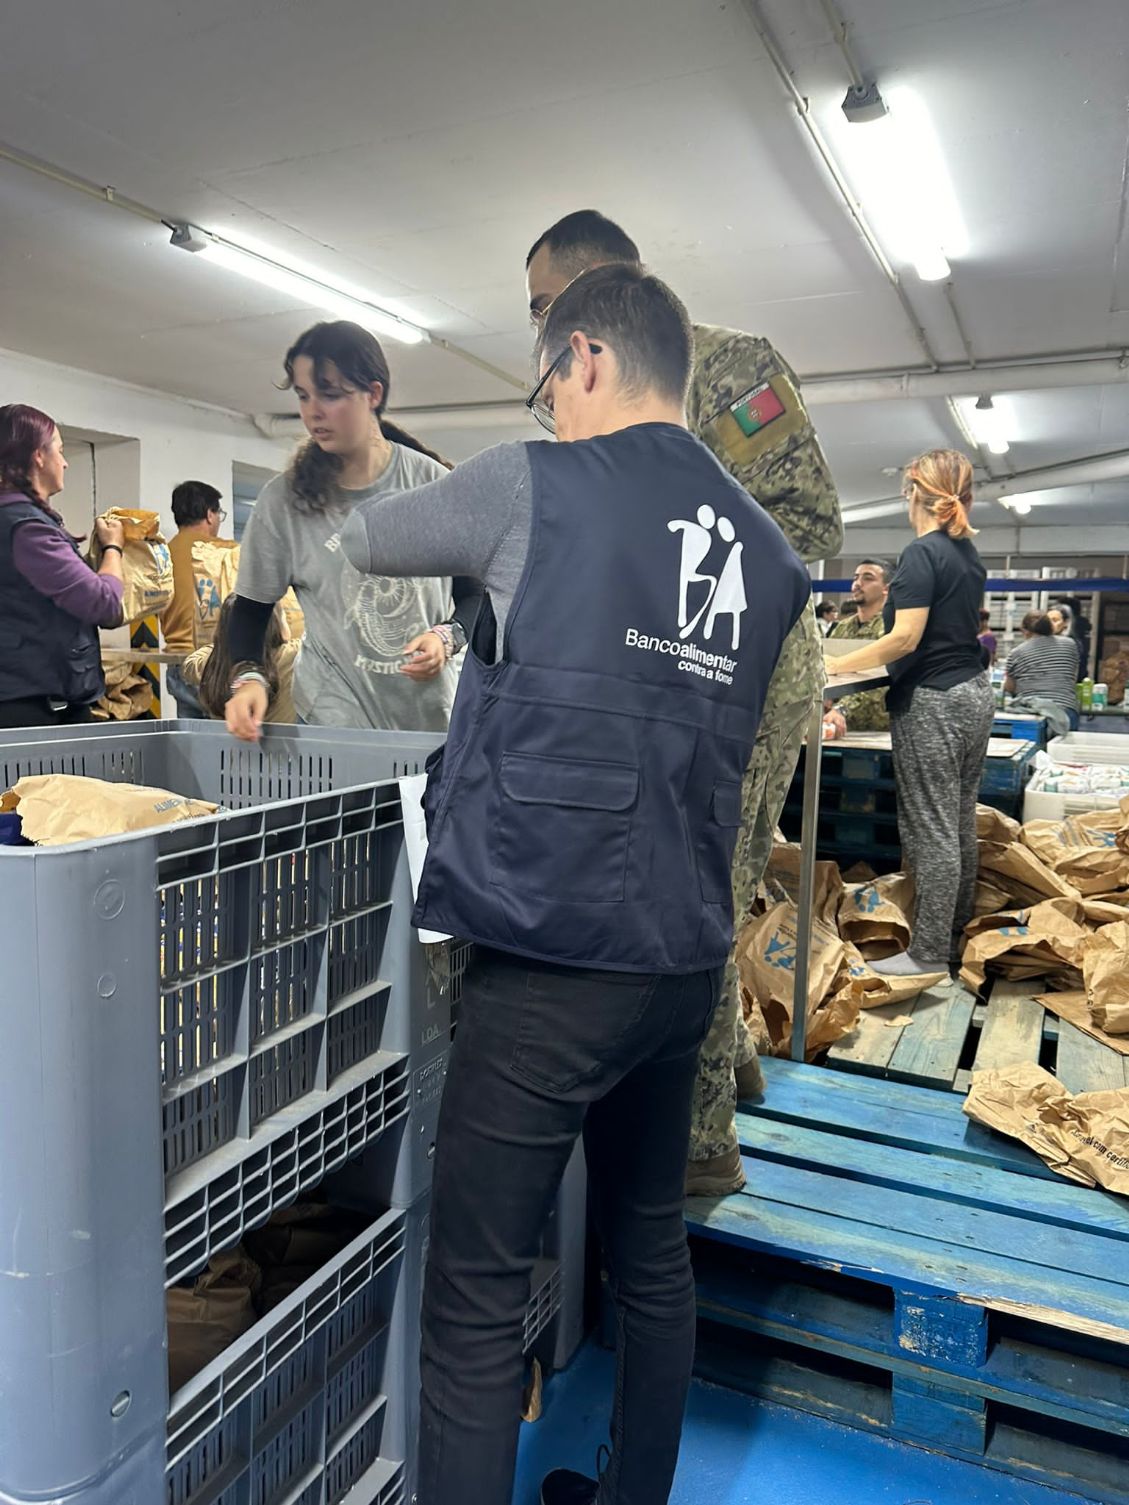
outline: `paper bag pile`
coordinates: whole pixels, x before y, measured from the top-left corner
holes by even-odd
[[[1129,796],[1118,810],[1095,811],[1058,822],[1034,821],[1023,826],[984,806],[977,811],[980,846],[980,896],[989,890],[1005,895],[1005,905],[994,913],[978,902],[978,914],[966,928],[961,977],[971,988],[980,989],[989,974],[1015,980],[1046,977],[1051,987],[1062,992],[1065,1007],[1057,1008],[1051,995],[1047,1005],[1078,1023],[1076,996],[1085,995],[1090,1033],[1097,1037],[1129,1035]]]
[[[853,1030],[862,1009],[909,1000],[944,979],[944,973],[904,978],[880,976],[867,965],[867,960],[904,949],[909,937],[913,894],[912,882],[904,873],[847,884],[833,861],[816,863],[804,1053],[811,1060]],[[759,1047],[782,1057],[791,1054],[798,927],[799,847],[778,841],[767,869],[757,910],[742,930],[736,948],[744,1014]]]

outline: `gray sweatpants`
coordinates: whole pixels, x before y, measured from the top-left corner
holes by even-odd
[[[994,699],[987,673],[947,690],[915,688],[909,708],[891,718],[891,728],[899,828],[905,866],[916,881],[916,910],[909,950],[916,961],[947,969],[957,954],[961,932],[973,914],[978,858],[975,810],[995,710]]]

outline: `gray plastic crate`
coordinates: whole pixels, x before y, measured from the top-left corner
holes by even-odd
[[[30,773],[67,772],[160,786],[222,803],[226,814],[134,835],[49,849],[0,848],[0,952],[5,964],[0,1089],[2,1142],[23,1152],[0,1157],[0,1237],[9,1253],[0,1283],[0,1502],[90,1495],[113,1470],[120,1502],[164,1431],[163,1290],[383,1135],[389,1188],[401,1176],[413,1073],[448,1044],[451,998],[409,927],[411,896],[395,777],[416,771],[438,738],[271,727],[258,747],[236,744],[218,724],[180,722],[74,729],[64,739],[33,731],[6,734],[0,744],[0,787]]]
[[[409,1410],[404,1378],[409,1369],[401,1295],[405,1229],[404,1214],[390,1213],[382,1217],[173,1396],[169,1416],[165,1472],[165,1505],[282,1505],[337,1505],[349,1495],[366,1505],[402,1505],[407,1477]],[[136,1495],[137,1505],[156,1505],[157,1495]],[[132,1504],[133,1496],[112,1495],[114,1505]]]

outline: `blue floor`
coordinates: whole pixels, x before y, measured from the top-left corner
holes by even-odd
[[[1002,1473],[888,1441],[787,1408],[759,1403],[730,1391],[695,1382],[691,1396],[680,1465],[670,1505],[1080,1505],[1079,1496],[1020,1481]],[[541,1477],[553,1467],[571,1467],[592,1475],[597,1448],[605,1440],[613,1378],[612,1355],[590,1344],[566,1373],[553,1378],[546,1389],[544,1414],[538,1423],[523,1427],[514,1505],[537,1505]]]

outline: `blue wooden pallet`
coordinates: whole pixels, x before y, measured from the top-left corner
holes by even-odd
[[[1023,1147],[968,1121],[955,1094],[780,1061],[766,1061],[767,1093],[738,1120],[749,1187],[735,1197],[686,1203],[693,1240],[701,1322],[699,1370],[707,1377],[1042,1482],[1055,1483],[1111,1505],[1129,1505],[1129,1201],[1066,1183]]]

